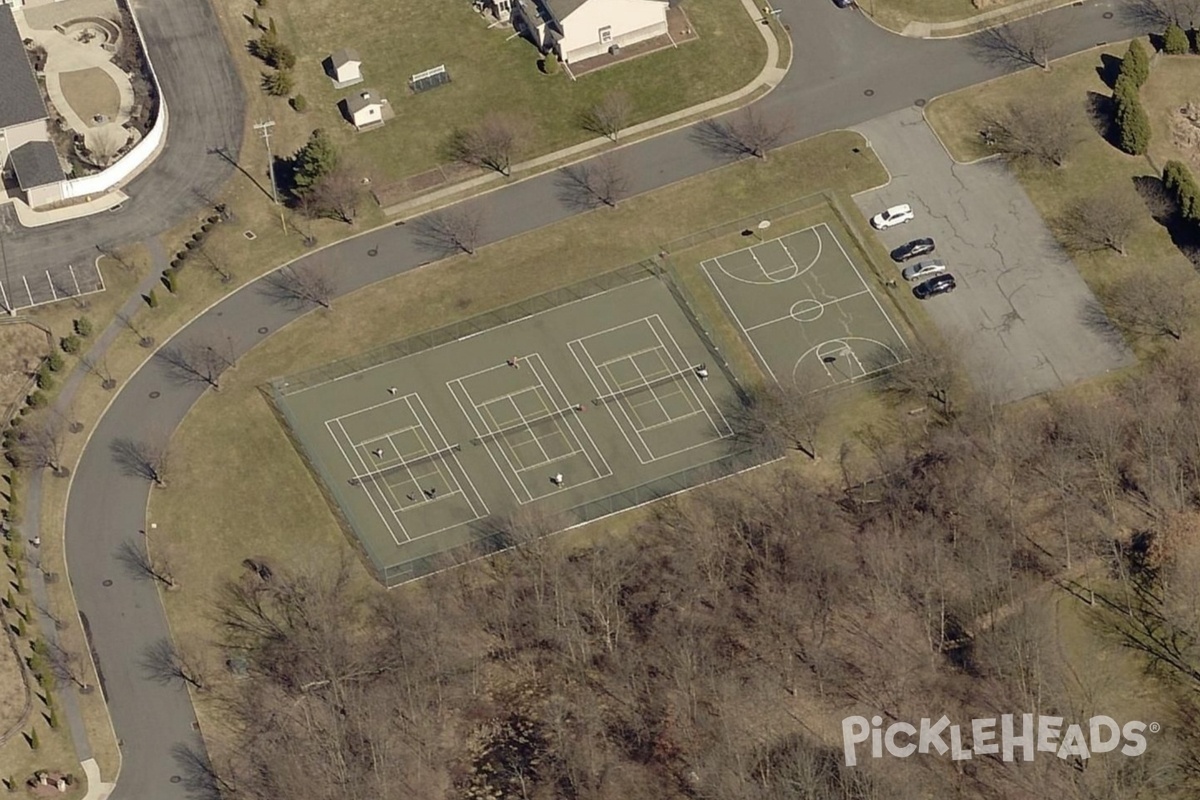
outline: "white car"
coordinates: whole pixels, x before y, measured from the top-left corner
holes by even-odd
[[[905,268],[902,272],[902,277],[908,281],[916,281],[931,277],[946,272],[947,266],[943,260],[937,259],[932,259],[926,260]]]
[[[890,208],[874,216],[871,220],[872,226],[879,230],[884,230],[905,223],[914,219],[915,215],[911,206],[907,204],[901,204]]]

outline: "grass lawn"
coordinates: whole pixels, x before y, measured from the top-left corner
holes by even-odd
[[[515,301],[643,258],[661,243],[835,183],[856,191],[882,183],[887,175],[873,155],[865,159],[851,150],[865,145],[858,135],[840,131],[773,152],[769,162],[739,163],[622,203],[618,208],[589,213],[483,249],[476,258],[456,258],[391,279],[336,302],[332,311],[311,314],[265,340],[241,361],[218,393],[204,396],[177,432],[173,445],[178,471],[173,485],[188,489],[155,493],[150,511],[160,533],[152,545],[170,559],[182,590],[163,595],[176,637],[199,642],[212,638],[209,604],[221,581],[239,574],[243,558],[260,556],[281,567],[335,559],[340,552],[354,559],[331,513],[257,388],[267,379],[356,353],[368,347]],[[565,262],[553,257],[568,244],[578,257]],[[356,570],[364,584],[370,579],[355,557]],[[551,273],[542,267],[553,260],[564,267]]]
[[[25,700],[25,675],[16,653],[9,645],[7,634],[0,637],[0,735],[6,733],[20,722]],[[2,615],[6,627],[15,626],[22,600],[16,600],[16,609],[4,611]]]
[[[1178,112],[1190,102],[1200,102],[1200,60],[1193,56],[1169,56],[1160,54],[1155,61],[1150,77],[1141,90],[1141,99],[1150,117],[1154,133],[1150,143],[1149,156],[1154,163],[1161,166],[1168,160],[1179,160],[1189,165],[1194,173],[1200,173],[1200,152],[1195,145],[1189,146],[1173,132],[1183,118]],[[1200,129],[1193,128],[1194,133],[1200,134]]]
[[[0,323],[0,411],[9,408],[11,404],[22,402],[32,374],[37,370],[42,358],[48,354],[49,346],[46,333],[38,328],[19,319],[7,319]]]
[[[506,27],[490,28],[468,3],[402,4],[376,2],[338,7],[314,0],[284,0],[259,12],[263,24],[273,15],[282,37],[298,53],[296,92],[305,95],[309,109],[304,115],[283,108],[280,115],[298,123],[305,132],[317,127],[328,129],[375,182],[389,183],[433,168],[444,161],[443,144],[454,129],[474,124],[487,112],[507,113],[524,125],[519,158],[535,156],[594,137],[579,126],[577,114],[616,88],[632,97],[634,109],[631,125],[734,91],[752,80],[766,61],[766,45],[739,0],[687,0],[683,7],[700,38],[679,46],[606,68],[573,81],[563,72],[548,77],[537,70],[537,50]],[[366,88],[376,89],[389,100],[397,116],[382,128],[358,135],[342,118],[336,102]],[[322,69],[322,59],[342,47],[354,47],[363,59],[364,84],[336,91]],[[251,14],[251,0],[237,0],[227,12],[226,29],[236,52],[255,34],[242,15]],[[410,75],[445,64],[453,82],[420,95],[410,95],[407,86]],[[243,69],[256,84],[264,65],[239,59]]]
[[[1090,122],[1087,107],[1089,93],[1111,94],[1098,73],[1102,53],[1119,58],[1127,47],[1123,43],[1090,50],[1055,63],[1050,73],[1035,68],[977,87],[939,98],[927,107],[927,119],[955,158],[964,161],[987,155],[978,134],[983,115],[1026,98],[1051,98],[1069,107],[1083,137],[1061,169],[1051,169],[1029,166],[1015,168],[1018,178],[1045,219],[1052,222],[1072,203],[1086,197],[1109,193],[1127,193],[1140,202],[1133,180],[1143,176],[1158,176],[1159,172],[1147,158],[1126,155],[1105,141]],[[1146,213],[1130,240],[1125,258],[1112,251],[1076,254],[1074,259],[1080,273],[1094,290],[1102,290],[1114,281],[1150,267],[1162,270],[1191,270],[1191,265],[1170,240],[1169,234]],[[1147,107],[1152,119],[1162,118],[1158,110]],[[1155,139],[1167,138],[1156,126]]]
[[[96,68],[61,73],[59,77],[63,94],[70,106],[85,122],[89,122],[94,115],[102,114],[111,119],[117,115],[120,105],[120,97],[118,87],[103,70]]]

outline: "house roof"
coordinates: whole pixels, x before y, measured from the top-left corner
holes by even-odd
[[[4,76],[0,83],[0,129],[49,117],[13,15],[8,11],[0,9],[0,76]]]
[[[352,62],[361,63],[361,59],[357,51],[351,48],[342,48],[331,54],[330,58],[332,63],[335,68],[340,67]]]
[[[10,153],[9,158],[20,186],[24,190],[57,182],[65,179],[54,145],[47,141],[32,141],[20,146]]]
[[[382,102],[382,97],[378,91],[374,89],[367,89],[363,91],[355,94],[346,100],[348,110],[352,115],[372,105],[380,105]]]
[[[558,21],[561,22],[568,16],[584,4],[588,0],[541,0],[547,7]]]

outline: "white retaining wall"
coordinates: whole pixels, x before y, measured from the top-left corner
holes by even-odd
[[[151,128],[139,143],[116,163],[98,173],[74,179],[67,179],[61,183],[62,199],[70,199],[104,193],[128,178],[138,169],[153,158],[164,141],[168,125],[168,116],[165,98],[145,44],[145,40],[133,10],[127,7],[142,46],[143,55],[158,97],[158,112]]]

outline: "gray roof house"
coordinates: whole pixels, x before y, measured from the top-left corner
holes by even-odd
[[[11,12],[0,9],[0,77],[0,134],[5,129],[48,118],[48,114],[22,40]]]
[[[65,176],[62,170],[55,146],[47,141],[32,141],[19,146],[10,153],[9,160],[21,188],[26,191],[30,189],[64,180]]]

